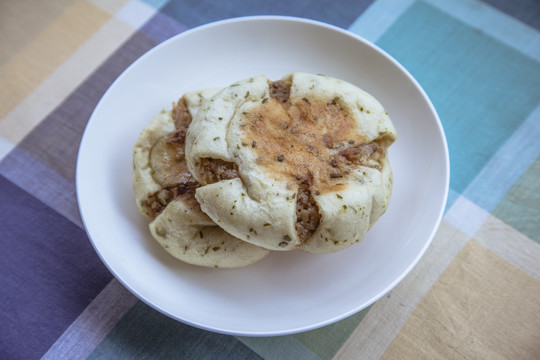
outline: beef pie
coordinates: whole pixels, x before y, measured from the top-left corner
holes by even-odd
[[[392,191],[392,172],[388,158],[388,148],[398,137],[388,113],[374,97],[350,83],[328,76],[303,73],[292,73],[275,82],[261,75],[243,80],[202,98],[185,137],[185,158],[190,177],[197,186],[186,185],[186,192],[194,193],[202,211],[227,233],[248,243],[271,250],[288,250],[297,249],[315,253],[329,253],[341,250],[362,240],[369,229],[387,209]],[[164,198],[158,192],[168,188],[165,180],[150,195],[150,202]],[[145,204],[151,213],[161,205]],[[176,130],[171,128],[168,136]]]
[[[249,265],[265,257],[269,251],[234,237],[219,227],[202,211],[195,197],[196,190],[200,185],[197,179],[190,173],[186,164],[185,143],[187,130],[200,105],[204,103],[204,99],[213,95],[217,90],[205,90],[184,95],[173,107],[171,112],[164,110],[154,117],[141,133],[133,148],[133,186],[139,210],[151,221],[149,225],[152,236],[162,245],[164,249],[175,257],[187,263],[201,266],[230,268]]]

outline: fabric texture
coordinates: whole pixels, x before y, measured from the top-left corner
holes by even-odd
[[[457,358],[540,359],[540,112],[540,7],[537,1],[461,0],[378,0],[217,2],[181,0],[34,0],[0,2],[0,256],[0,359],[222,359],[452,359]],[[450,195],[442,223],[425,255],[404,280],[369,308],[341,321],[319,329],[287,336],[254,338],[216,334],[172,320],[135,298],[110,274],[90,244],[79,215],[75,185],[77,153],[84,129],[94,108],[113,81],[142,54],[171,37],[193,27],[226,18],[262,14],[291,15],[323,21],[348,30],[378,45],[403,65],[419,81],[436,108],[446,133],[451,161]]]

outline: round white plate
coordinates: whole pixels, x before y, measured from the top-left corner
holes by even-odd
[[[100,101],[88,122],[79,150],[76,181],[80,210],[88,235],[101,259],[118,280],[141,300],[166,315],[193,326],[221,333],[251,336],[283,335],[314,329],[350,316],[370,305],[394,287],[416,264],[427,248],[440,222],[448,194],[449,174],[448,150],[442,126],[430,101],[419,85],[403,67],[373,44],[341,29],[314,21],[288,17],[260,16],[226,20],[189,30],[155,47],[130,66],[111,86]],[[238,80],[261,74],[275,80],[293,71],[321,73],[349,81],[374,95],[388,111],[398,132],[398,141],[390,148],[390,158],[394,173],[394,189],[388,211],[369,232],[364,241],[341,252],[328,255],[317,255],[300,252],[276,252],[250,267],[228,270],[202,268],[181,263],[166,253],[150,235],[147,220],[138,213],[131,184],[133,145],[144,126],[163,108],[168,109],[184,92],[209,87],[228,85]]]

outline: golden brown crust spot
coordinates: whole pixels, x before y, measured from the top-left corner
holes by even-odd
[[[274,178],[290,182],[298,178],[313,177],[312,188],[320,193],[333,192],[343,189],[343,178],[349,174],[352,165],[359,165],[361,156],[349,156],[349,152],[340,153],[340,150],[366,144],[366,138],[358,132],[356,123],[337,98],[328,101],[324,99],[308,98],[292,103],[288,100],[282,104],[281,99],[273,97],[245,113],[246,125],[243,140],[246,144],[258,144],[253,148],[258,157],[260,166],[265,167]],[[375,151],[359,151],[369,158]],[[374,145],[374,149],[385,150]]]

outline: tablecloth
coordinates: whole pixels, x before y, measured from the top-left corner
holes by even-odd
[[[0,353],[1,359],[260,359],[540,359],[540,2],[529,0],[355,0],[317,1],[71,0],[22,1],[6,0],[0,2]],[[290,15],[322,21],[344,28],[373,42],[396,59],[419,81],[437,110],[447,136],[451,163],[450,193],[444,217],[430,247],[415,268],[394,289],[365,310],[326,327],[294,335],[256,338],[216,334],[170,319],[147,306],[125,289],[102,264],[84,231],[77,204],[75,174],[78,147],[87,121],[101,96],[122,71],[150,48],[185,30],[220,19],[257,14]]]

